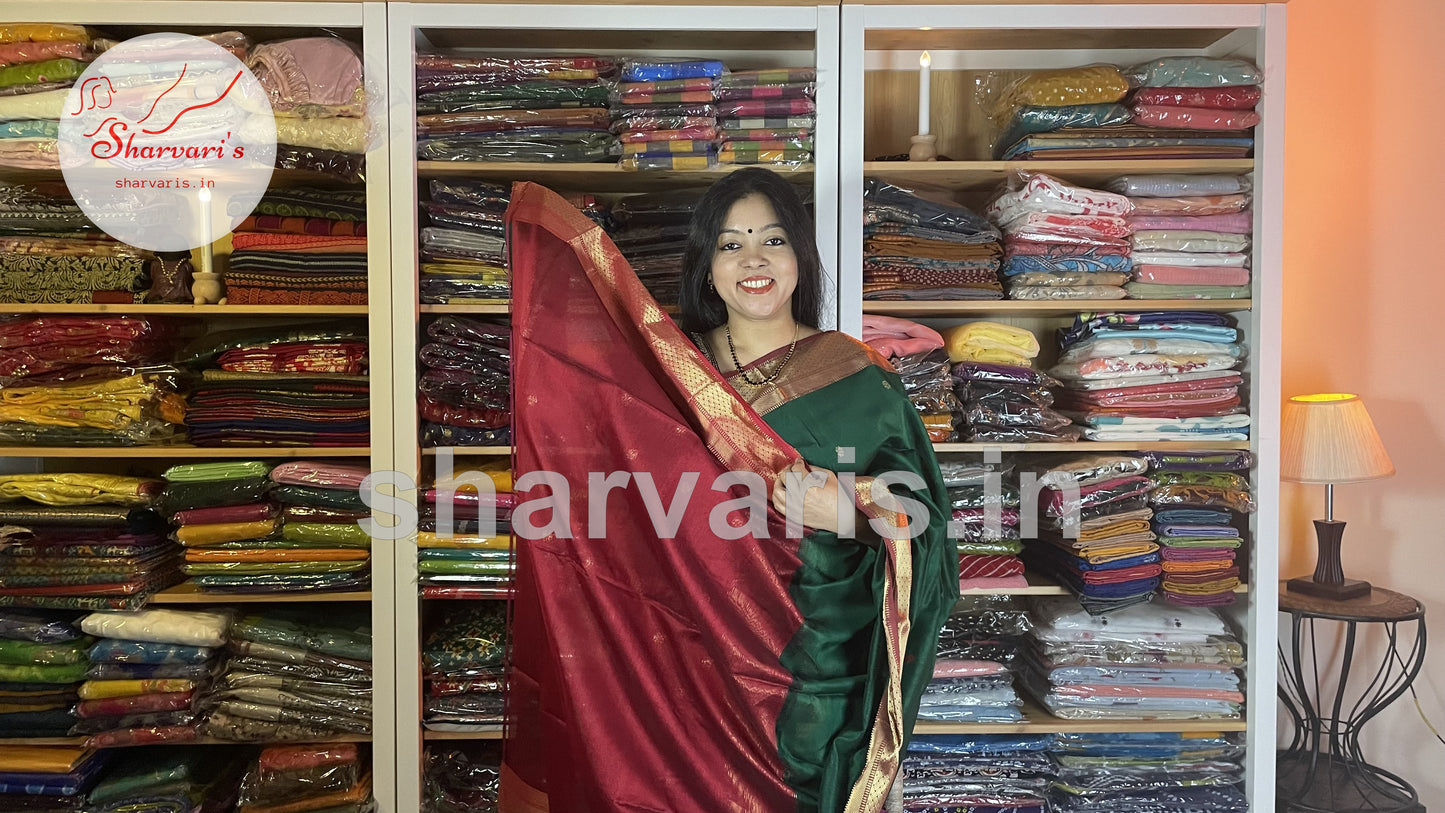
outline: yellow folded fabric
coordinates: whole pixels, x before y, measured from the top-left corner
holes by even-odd
[[[84,747],[15,745],[7,743],[0,751],[0,771],[11,772],[67,773],[92,752]]]
[[[1240,585],[1237,576],[1225,579],[1199,584],[1183,584],[1172,582],[1166,579],[1163,583],[1163,589],[1167,591],[1187,595],[1212,595],[1225,592],[1231,592]]]
[[[227,549],[223,550],[193,549],[186,550],[185,562],[248,562],[263,563],[361,561],[368,559],[371,551],[363,549],[246,549],[237,550]]]
[[[142,505],[149,499],[141,494],[146,487],[162,482],[152,478],[141,478],[95,473],[44,473],[40,474],[0,474],[0,497],[11,499],[22,498],[46,505],[91,505],[95,504]]]
[[[1091,542],[1105,540],[1115,537],[1151,531],[1149,520],[1126,520],[1094,528],[1081,528],[1078,534],[1078,541],[1083,542]]]
[[[352,154],[366,153],[368,137],[367,119],[342,117],[299,119],[274,117],[275,140],[280,144],[331,150]],[[247,119],[241,128],[242,135],[250,139],[265,136],[267,128],[264,123],[267,117],[254,116]]]
[[[1234,566],[1234,560],[1230,559],[1215,560],[1184,561],[1174,560],[1163,561],[1162,568],[1165,573],[1204,573],[1227,570]]]
[[[1116,545],[1105,545],[1076,548],[1069,551],[1074,555],[1092,564],[1102,564],[1130,557],[1152,553],[1159,550],[1159,546],[1151,542],[1141,542]]]
[[[221,544],[228,542],[261,539],[273,534],[280,525],[281,519],[279,518],[249,522],[203,524],[182,526],[176,530],[176,540],[183,545],[194,547]]]
[[[512,538],[509,534],[495,537],[455,536],[448,538],[441,538],[434,532],[418,532],[417,545],[422,548],[498,550],[509,550],[512,545]]]
[[[1056,106],[1114,103],[1123,99],[1129,91],[1129,83],[1116,66],[1099,64],[1072,68],[1034,71],[1018,80],[1002,94],[995,113],[1004,113],[1023,105]]]
[[[196,687],[195,681],[187,679],[134,679],[132,680],[92,680],[82,683],[78,690],[79,697],[85,700],[133,696],[144,694],[182,692],[193,691]]]
[[[39,23],[18,23],[12,24],[0,25],[0,43],[33,42],[75,42],[86,44],[90,42],[91,36],[85,27],[78,25]]]
[[[494,489],[498,493],[511,492],[513,488],[513,482],[510,459],[503,457],[498,459],[477,463],[468,462],[455,468],[453,478],[459,480],[464,479],[467,474],[478,473],[486,476],[492,480]],[[471,492],[475,489],[463,488],[458,490],[464,492]]]
[[[946,348],[952,361],[987,361],[995,363],[1021,363],[1007,359],[1022,359],[1021,366],[1029,366],[1030,360],[1039,354],[1040,346],[1036,337],[1030,331],[1004,324],[986,321],[975,321],[949,328],[942,332]],[[1006,354],[999,360],[983,355],[987,351],[997,351]]]

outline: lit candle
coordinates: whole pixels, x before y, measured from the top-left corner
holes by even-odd
[[[197,194],[201,205],[199,215],[200,219],[202,243],[201,247],[201,273],[213,273],[213,262],[212,245],[214,241],[211,217],[211,194],[208,188],[201,188]]]
[[[919,61],[920,66],[919,85],[919,113],[918,134],[925,135],[929,133],[930,115],[930,74],[931,58],[928,52],[924,51],[921,55]]]

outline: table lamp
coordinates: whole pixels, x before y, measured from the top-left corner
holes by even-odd
[[[1282,416],[1281,478],[1288,481],[1326,485],[1326,519],[1314,521],[1319,546],[1314,576],[1291,578],[1286,585],[1289,591],[1338,600],[1367,596],[1371,590],[1369,582],[1344,578],[1340,550],[1345,523],[1333,518],[1333,489],[1335,484],[1360,482],[1392,476],[1395,471],[1362,401],[1355,394],[1327,393],[1291,397],[1285,405]]]

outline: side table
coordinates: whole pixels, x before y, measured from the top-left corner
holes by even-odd
[[[1360,732],[1367,723],[1407,691],[1423,666],[1426,642],[1424,607],[1415,598],[1375,586],[1368,596],[1343,601],[1289,592],[1281,581],[1279,609],[1291,616],[1290,652],[1281,640],[1279,655],[1281,667],[1279,697],[1294,726],[1289,745],[1278,753],[1277,808],[1280,812],[1335,813],[1342,811],[1369,811],[1373,813],[1424,813],[1415,790],[1399,776],[1368,763],[1360,749]],[[1379,633],[1384,635],[1385,650],[1381,663],[1355,663],[1357,637]],[[1338,647],[1343,632],[1343,649],[1337,662],[1330,656]]]

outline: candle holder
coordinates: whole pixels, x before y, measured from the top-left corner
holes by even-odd
[[[910,140],[911,144],[908,155],[910,161],[932,161],[937,159],[937,134],[920,134],[912,136]]]
[[[225,304],[223,281],[222,275],[214,272],[194,272],[191,287],[194,305],[214,304]]]

